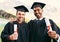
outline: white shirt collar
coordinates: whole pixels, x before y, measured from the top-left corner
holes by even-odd
[[[36,20],[41,20],[45,17],[43,17],[39,19],[37,17]]]

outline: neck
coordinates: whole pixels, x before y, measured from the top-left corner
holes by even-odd
[[[20,25],[23,21],[21,21],[17,20],[17,21]]]
[[[44,18],[42,16],[37,19],[39,19]]]

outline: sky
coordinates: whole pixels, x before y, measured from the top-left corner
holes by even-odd
[[[16,15],[16,11],[13,7],[21,5],[25,5],[29,10],[29,13],[26,13],[26,17],[27,19],[31,18],[30,19],[34,18],[32,19],[36,18],[35,17],[32,9],[29,8],[32,6],[33,2],[41,2],[46,4],[46,5],[43,10],[44,10],[43,15],[43,16],[51,19],[55,21],[53,22],[56,22],[56,24],[60,24],[60,0],[0,0],[0,10],[3,9],[1,10],[5,10],[5,11],[14,15]],[[29,17],[30,18],[28,18],[28,17]]]

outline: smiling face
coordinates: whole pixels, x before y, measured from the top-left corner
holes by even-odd
[[[34,15],[39,19],[42,17],[43,9],[40,8],[40,7],[36,7],[32,10],[34,10]]]
[[[18,22],[22,23],[25,19],[25,12],[21,11],[17,11],[16,15],[17,19]]]

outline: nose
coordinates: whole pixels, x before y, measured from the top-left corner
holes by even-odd
[[[38,14],[38,11],[34,12],[37,14]]]

